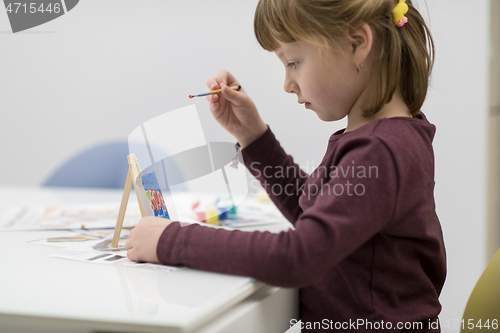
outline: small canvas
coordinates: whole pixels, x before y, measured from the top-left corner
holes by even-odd
[[[154,171],[151,171],[146,173],[139,177],[142,183],[144,190],[144,194],[140,195],[144,205],[147,212],[152,213],[146,215],[153,215],[157,217],[167,218],[168,219],[170,218],[165,203],[156,175]]]

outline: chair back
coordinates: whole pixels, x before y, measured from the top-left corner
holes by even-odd
[[[128,153],[128,143],[124,141],[122,142],[111,142],[92,147],[72,157],[52,173],[42,185],[47,186],[73,187],[106,188],[123,188],[128,171],[128,162],[127,157]]]
[[[500,329],[500,253],[499,249],[492,259],[481,276],[473,290],[466,306],[463,317],[463,324],[461,326],[461,332],[482,332],[491,330],[496,331]]]

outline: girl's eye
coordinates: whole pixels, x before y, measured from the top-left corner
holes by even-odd
[[[290,67],[297,68],[298,64],[298,62],[289,62],[287,66],[288,67]]]

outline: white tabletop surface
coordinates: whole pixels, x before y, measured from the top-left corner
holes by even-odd
[[[0,281],[0,321],[40,318],[55,318],[80,323],[90,323],[94,330],[115,329],[122,331],[171,332],[195,330],[214,317],[219,315],[252,294],[266,286],[249,278],[217,274],[184,268],[173,272],[150,268],[109,266],[48,257],[59,248],[27,243],[32,240],[61,235],[66,231],[0,231],[0,247],[2,254]],[[115,203],[120,201],[122,191],[106,190],[21,187],[0,187],[0,210],[22,201],[23,205],[49,205]],[[286,230],[290,224],[284,223],[253,228],[275,231]]]

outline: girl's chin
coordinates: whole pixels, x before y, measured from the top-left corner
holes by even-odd
[[[327,122],[335,121],[343,119],[346,116],[340,118],[337,116],[330,114],[318,111],[313,110],[317,115],[320,120]]]

